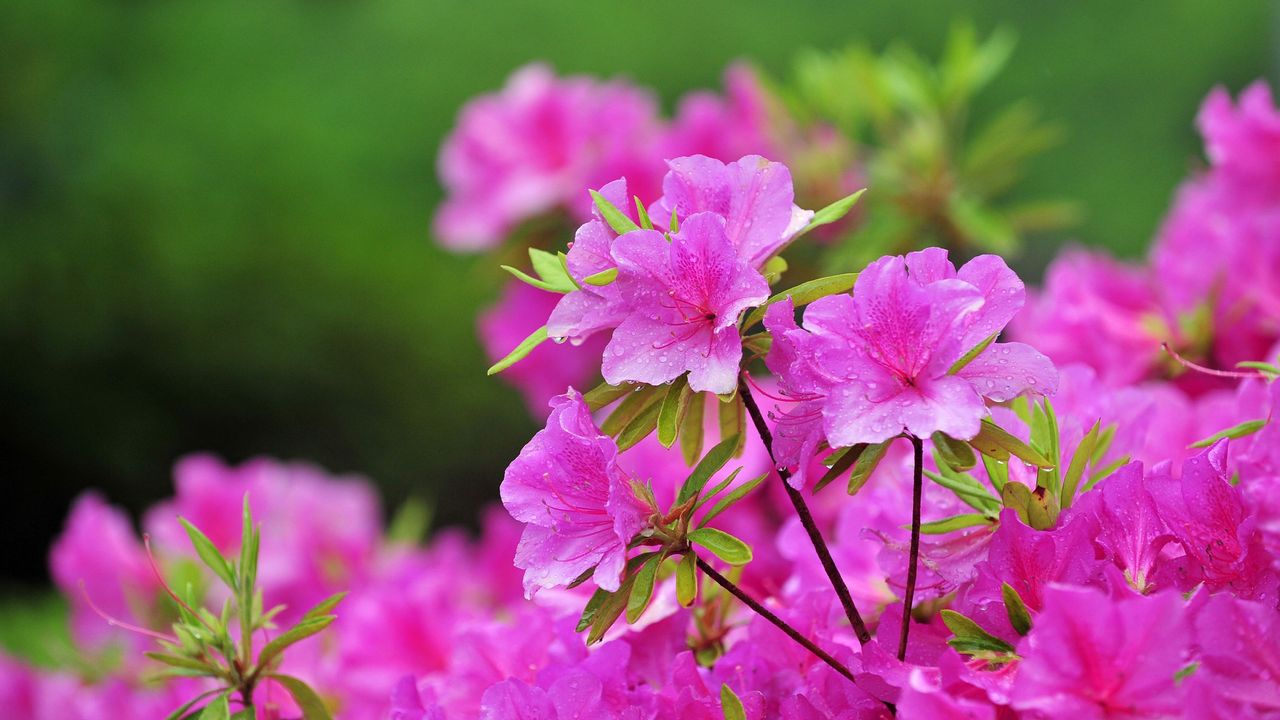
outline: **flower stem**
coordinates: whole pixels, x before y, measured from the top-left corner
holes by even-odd
[[[756,403],[743,375],[739,379],[739,393],[768,452],[782,481],[783,486],[795,510],[844,609],[846,615],[861,644],[869,643],[871,636],[866,625],[856,607],[846,584],[840,573],[800,491],[793,488],[789,481],[791,474],[789,470],[777,464],[774,454],[772,435],[761,411]]]
[[[919,437],[911,436],[914,454],[913,503],[908,573],[897,657],[901,660],[905,660],[916,585],[921,529],[921,514],[923,481],[923,443]]]
[[[856,682],[850,670],[790,625],[750,596],[730,580],[721,574],[701,558],[695,556],[697,565],[703,573],[735,597],[788,636],[820,659],[837,672],[851,681]]]

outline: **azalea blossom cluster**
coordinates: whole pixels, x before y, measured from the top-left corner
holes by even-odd
[[[748,151],[731,158],[671,151],[656,179],[618,159],[632,152],[669,152],[663,141],[604,143],[590,134],[635,127],[615,118],[646,104],[624,88],[573,79],[550,102],[546,71],[536,69],[470,109],[443,162],[454,193],[439,223],[473,223],[499,197],[510,213],[485,216],[485,232],[504,238],[519,214],[565,201],[581,222],[562,250],[534,248],[512,275],[549,303],[520,303],[519,332],[490,316],[487,334],[506,339],[492,373],[536,368],[519,381],[548,400],[543,425],[509,465],[478,537],[442,530],[423,546],[387,532],[368,483],[263,459],[234,468],[202,455],[179,463],[173,497],[144,516],[145,544],[122,513],[91,493],[77,502],[50,557],[54,578],[71,603],[73,636],[84,666],[37,670],[14,661],[0,665],[0,701],[22,718],[162,717],[209,688],[196,678],[152,682],[157,664],[142,653],[176,618],[166,587],[183,577],[193,597],[217,607],[225,599],[176,518],[197,526],[221,553],[241,549],[243,498],[262,527],[258,585],[284,627],[339,590],[348,592],[326,632],[285,652],[278,671],[317,688],[322,706],[306,704],[271,679],[257,689],[256,717],[424,720],[995,718],[1262,718],[1280,715],[1280,429],[1272,419],[1280,401],[1280,327],[1272,308],[1280,267],[1280,115],[1262,84],[1235,101],[1215,91],[1200,115],[1211,165],[1181,189],[1147,266],[1123,266],[1099,255],[1070,250],[1053,262],[1044,289],[1029,291],[1000,256],[926,247],[798,282],[785,256],[852,211],[858,192],[814,210],[800,206],[789,165]],[[554,197],[528,176],[530,159],[564,159],[520,150],[519,138],[555,136],[563,128],[566,145],[607,159],[585,176],[578,162],[556,165],[556,181],[578,185]],[[571,348],[575,380],[538,369],[538,351]]]

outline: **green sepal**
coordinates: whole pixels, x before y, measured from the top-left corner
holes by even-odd
[[[1006,582],[1002,584],[1002,596],[1011,625],[1019,634],[1024,636],[1028,634],[1032,626],[1032,620],[1028,609],[1016,589]]]
[[[857,203],[861,196],[867,191],[863,188],[830,204],[816,212],[811,220],[795,237],[799,237],[821,226],[837,222],[848,214]]]

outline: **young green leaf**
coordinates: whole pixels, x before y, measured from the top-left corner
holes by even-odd
[[[713,500],[722,492],[731,485],[734,480],[740,473],[743,467],[737,467],[728,476],[719,482],[709,490],[704,490],[692,508],[695,512],[707,503]]]
[[[859,492],[868,481],[887,451],[893,440],[892,438],[880,443],[869,445],[859,456],[852,469],[847,489],[848,494],[852,496]]]
[[[833,461],[825,474],[815,483],[811,492],[816,493],[821,490],[847,472],[854,466],[861,455],[868,446],[864,442],[850,447],[842,449],[832,454]]]
[[[1067,471],[1063,476],[1060,504],[1064,509],[1071,506],[1086,466],[1094,455],[1094,447],[1098,439],[1100,431],[1100,421],[1096,421],[1077,446],[1068,465]]]
[[[1044,488],[1038,488],[1033,492],[1019,482],[1007,482],[1002,489],[1002,500],[1004,507],[1014,509],[1025,524],[1037,530],[1045,530],[1053,528],[1056,524],[1060,509],[1055,497]]]
[[[230,715],[228,695],[225,693],[219,695],[207,706],[203,710],[199,716],[200,720],[230,720]]]
[[[817,211],[809,223],[795,237],[801,236],[818,227],[839,221],[851,211],[866,190],[864,188],[840,199]]]
[[[613,593],[598,587],[589,599],[584,608],[574,632],[581,632],[592,626],[596,616],[605,603]],[[584,581],[594,573],[595,568],[593,567],[583,573],[580,579]],[[580,582],[575,579],[575,583]]]
[[[619,433],[617,439],[617,445],[619,452],[624,451],[636,445],[650,435],[657,426],[662,403],[658,402],[652,402]]]
[[[289,647],[324,630],[337,618],[333,615],[322,615],[308,620],[304,620],[282,634],[275,637],[263,647],[258,656],[258,665],[265,667],[271,663]]]
[[[754,490],[770,476],[773,471],[768,471],[736,488],[725,496],[719,499],[699,522],[697,526],[702,527],[731,506],[744,498]]]
[[[625,383],[616,386],[605,383],[601,383],[584,395],[584,400],[592,412],[597,411],[630,394],[636,390],[637,386]]]
[[[672,211],[669,223],[669,229],[670,233],[677,233],[679,229],[679,223],[676,210],[674,207]]]
[[[1032,620],[1029,611],[1016,589],[1007,583],[1002,583],[1002,596],[1011,625],[1021,635],[1027,635],[1032,626]]]
[[[948,373],[954,375],[958,373],[986,350],[995,340],[999,333],[994,333],[982,341],[976,346],[968,351],[950,367]]]
[[[686,607],[692,606],[696,599],[697,593],[697,576],[695,555],[691,552],[686,552],[677,565],[676,570],[677,599],[681,606]]]
[[[950,646],[962,653],[986,658],[990,656],[1009,655],[1014,654],[1014,648],[1006,642],[992,635],[983,629],[972,620],[957,612],[950,610],[942,610],[940,614],[944,623],[953,634],[952,638],[947,641]]]
[[[790,297],[795,307],[802,307],[822,297],[848,292],[854,288],[858,273],[846,273],[815,279],[798,285],[774,295],[763,305],[754,309],[748,314],[741,327],[747,329],[762,321],[768,306]]]
[[[710,450],[697,465],[683,483],[677,496],[676,505],[680,505],[699,494],[713,475],[721,469],[732,456],[738,442],[737,436],[727,438]]]
[[[679,436],[681,453],[686,466],[691,466],[698,460],[701,455],[705,431],[704,418],[707,401],[706,396],[701,393],[693,393],[680,423]]]
[[[1263,418],[1243,422],[1230,428],[1225,429],[1193,443],[1187,447],[1194,449],[1205,448],[1224,438],[1236,439],[1248,436],[1257,432],[1267,425],[1268,420]]]
[[[680,416],[687,407],[692,393],[688,386],[687,374],[683,374],[672,382],[663,400],[657,425],[659,442],[665,447],[670,448],[674,443],[678,434]]]
[[[237,587],[237,580],[233,569],[226,559],[207,536],[201,531],[185,519],[180,517],[179,521],[185,530],[199,558],[208,567],[231,589],[235,591]]]
[[[593,274],[584,278],[583,281],[588,284],[594,286],[606,286],[612,283],[616,280],[618,273],[617,268],[610,268]]]
[[[206,662],[185,656],[151,651],[145,651],[144,656],[168,666],[192,671],[215,678],[219,672],[218,668]]]
[[[961,529],[991,524],[991,520],[987,515],[971,513],[969,514],[962,514],[939,520],[921,524],[920,529],[921,534],[943,534]]]
[[[936,459],[945,464],[950,468],[960,471],[965,471],[975,467],[977,460],[969,445],[962,441],[957,440],[941,432],[936,432],[930,437],[937,452]]]
[[[746,416],[745,407],[741,398],[735,393],[731,400],[720,402],[718,409],[719,430],[721,439],[735,439],[736,442],[732,449],[732,456],[740,455],[745,445],[745,421]]]
[[[543,326],[533,332],[505,357],[490,367],[486,374],[491,376],[508,368],[525,357],[548,338],[547,328]]]
[[[635,418],[639,416],[653,404],[658,402],[662,399],[665,389],[661,386],[652,386],[644,385],[630,393],[625,398],[600,426],[601,432],[606,435],[615,436],[621,433]]]
[[[924,475],[933,482],[950,490],[963,502],[984,514],[991,515],[997,513],[1001,505],[999,499],[990,495],[984,486],[967,474],[956,473],[952,471],[948,473],[935,473],[928,470],[923,470]]]
[[[507,265],[499,265],[502,269],[526,284],[546,291],[563,294],[577,288],[571,284],[567,285],[563,283],[550,282],[533,277],[522,271],[514,267]]]
[[[643,203],[638,196],[633,196],[637,212],[637,216],[640,220],[640,228],[648,230],[652,230],[654,226],[650,217]]]
[[[342,601],[348,595],[348,591],[341,591],[330,596],[320,602],[301,617],[300,622],[304,622],[318,618],[322,616],[329,615]]]
[[[1008,480],[1008,466],[1007,462],[997,460],[986,455],[981,455],[980,459],[982,462],[988,478],[994,488],[997,492],[1001,491],[1004,485]]]
[[[532,267],[542,281],[555,288],[555,292],[566,293],[578,289],[577,284],[569,273],[566,260],[564,255],[552,253],[531,247],[528,251]]]
[[[278,674],[272,674],[268,676],[281,685],[290,695],[302,713],[302,720],[332,720],[332,717],[326,705],[316,692],[307,684],[301,680],[291,676]]]
[[[724,720],[746,720],[746,712],[743,704],[741,700],[727,684],[721,684],[720,694],[722,710]]]
[[[591,189],[590,194],[601,216],[617,235],[641,229],[638,225],[597,191]]]
[[[753,556],[751,548],[745,543],[734,536],[717,529],[703,527],[690,532],[688,536],[689,541],[705,548],[730,565],[744,565],[750,562]]]
[[[644,612],[651,600],[657,576],[657,570],[665,557],[665,553],[654,553],[642,564],[637,572],[628,597],[626,616],[628,623],[635,623]]]
[[[983,419],[978,435],[966,442],[983,455],[1002,461],[1007,461],[1011,455],[1015,456],[1032,465],[1039,467],[1051,467],[1052,463],[1041,454],[988,419]]]

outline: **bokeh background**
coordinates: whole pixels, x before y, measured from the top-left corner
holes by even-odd
[[[1074,239],[1135,256],[1147,245],[1179,179],[1199,161],[1193,114],[1215,83],[1238,89],[1256,77],[1276,77],[1277,4],[1260,0],[1163,0],[1159,3],[876,1],[834,3],[815,0],[596,3],[423,0],[192,1],[8,0],[0,5],[0,479],[1,594],[42,586],[48,545],[74,495],[90,487],[135,510],[169,493],[171,463],[186,452],[209,449],[235,462],[256,454],[310,459],[334,471],[365,472],[382,486],[390,508],[412,494],[434,501],[439,523],[466,522],[496,491],[502,469],[534,428],[515,392],[485,376],[473,316],[496,295],[498,275],[480,259],[444,253],[429,237],[428,220],[441,193],[433,170],[438,146],[466,98],[498,87],[513,68],[539,58],[563,72],[621,75],[655,89],[667,105],[688,89],[718,87],[726,63],[744,57],[779,75],[802,48],[834,49],[856,40],[878,48],[899,40],[933,56],[954,20],[972,20],[983,34],[999,26],[1013,29],[1021,40],[1010,67],[980,98],[977,112],[1026,97],[1066,129],[1065,141],[1036,161],[1019,193],[1075,199],[1085,212],[1073,230],[1037,240],[1015,264],[1033,280],[1057,245]]]

